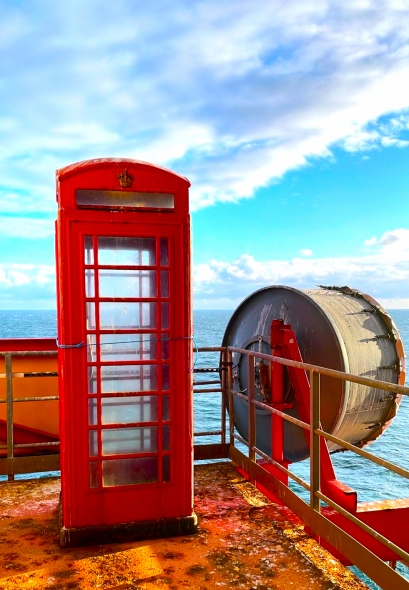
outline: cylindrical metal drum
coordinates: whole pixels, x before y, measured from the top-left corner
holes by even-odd
[[[271,354],[270,339],[270,328],[272,320],[281,319],[294,330],[304,362],[361,376],[398,384],[404,384],[404,356],[402,343],[397,330],[390,316],[376,301],[361,292],[345,287],[335,287],[301,291],[286,286],[270,286],[257,291],[244,300],[234,313],[225,331],[223,346],[232,346]],[[396,413],[401,397],[392,393],[326,376],[321,376],[321,422],[324,430],[357,446],[362,446],[375,439],[382,433]],[[305,434],[300,427],[284,421],[284,456],[290,462],[301,461],[310,455]],[[257,408],[256,413],[257,447],[267,454],[271,454],[271,413]],[[238,353],[233,353],[234,390],[246,393],[248,385],[247,360]],[[247,402],[235,396],[234,407],[235,427],[245,439],[248,431]],[[299,419],[297,405],[291,383],[286,372],[285,379],[285,402],[294,405],[285,412]],[[334,443],[328,443],[331,451],[340,450]],[[260,390],[256,389],[256,399],[262,400]]]

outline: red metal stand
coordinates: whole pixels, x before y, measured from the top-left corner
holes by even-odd
[[[403,549],[409,552],[409,500],[390,500],[381,502],[363,503],[358,504],[356,491],[337,479],[325,438],[320,438],[320,481],[322,493],[340,506]],[[343,515],[329,507],[324,507],[320,510],[326,517],[382,559],[386,561],[396,561],[398,557],[392,550],[372,537]],[[303,363],[296,336],[290,325],[284,324],[283,320],[273,320],[271,327],[271,343],[272,355]],[[301,420],[310,424],[310,385],[307,373],[303,368],[287,367]],[[284,404],[284,366],[273,362],[271,384],[271,406],[282,411],[289,404]],[[288,465],[284,458],[283,417],[272,414],[272,459],[283,465]],[[319,542],[346,565],[351,563],[333,547],[320,538]],[[267,463],[264,467],[284,483],[288,484],[281,471]],[[310,441],[307,431],[305,432],[308,445]]]
[[[338,480],[336,476],[325,439],[321,437],[321,487],[324,494],[350,512],[355,512],[357,505],[357,492]],[[284,324],[283,320],[273,320],[271,327],[271,340],[272,354],[299,362],[303,361],[295,334],[290,325]],[[310,411],[309,407],[310,391],[310,386],[306,370],[288,366],[288,370],[301,420],[310,424]],[[283,445],[282,430],[283,418],[273,415],[277,422],[282,423],[277,436],[273,436],[273,443],[281,433],[281,439],[278,445],[281,453]],[[274,392],[274,384],[279,384],[283,389],[283,380],[281,376],[276,381],[272,380],[272,400],[280,398],[280,394]],[[282,374],[284,365],[275,364],[273,372],[275,373],[279,367]],[[309,436],[305,431],[307,441],[309,445]]]

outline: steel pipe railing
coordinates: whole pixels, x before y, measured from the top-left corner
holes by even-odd
[[[393,464],[322,430],[320,424],[320,376],[323,375],[402,395],[409,396],[409,387],[392,384],[331,369],[235,347],[199,347],[194,352],[216,352],[221,354],[221,366],[213,368],[207,367],[194,367],[192,373],[219,373],[221,380],[194,381],[193,394],[221,394],[221,428],[194,433],[194,437],[219,436],[221,443],[225,444],[228,433],[230,447],[235,447],[235,440],[246,446],[249,461],[255,464],[257,456],[276,468],[310,493],[309,505],[312,512],[320,515],[320,503],[323,502],[347,518],[375,539],[393,551],[403,561],[409,564],[409,554],[360,520],[322,493],[320,489],[320,438],[324,438],[402,477],[409,478],[409,470]],[[255,358],[308,371],[310,378],[310,407],[311,425],[255,399]],[[257,408],[267,411],[281,419],[293,423],[309,432],[310,440],[310,485],[273,458],[256,447],[257,438],[255,412]],[[55,351],[15,351],[0,353],[5,358],[5,373],[1,375],[6,381],[6,398],[0,399],[0,403],[6,403],[7,431],[7,445],[1,446],[1,450],[7,449],[7,459],[14,459],[14,450],[18,448],[41,447],[56,447],[60,442],[51,442],[24,444],[15,444],[13,426],[13,404],[23,402],[57,401],[59,396],[35,396],[13,399],[13,379],[23,377],[55,377],[57,372],[12,373],[12,357],[42,356],[46,357],[57,356]],[[236,391],[233,386],[233,353],[237,353],[248,356],[249,387],[246,392]],[[235,396],[249,403],[248,420],[248,440],[238,434],[234,426],[234,400]],[[229,418],[227,431],[227,408]],[[335,526],[329,521],[329,526]]]
[[[6,445],[0,445],[0,450],[7,450],[5,459],[8,463],[8,479],[13,480],[15,474],[13,470],[13,466],[15,457],[15,450],[58,446],[60,441],[50,441],[15,444],[14,439],[14,403],[32,402],[57,401],[60,396],[29,396],[21,398],[14,398],[13,391],[13,379],[24,378],[55,377],[59,374],[54,371],[48,371],[44,372],[35,371],[13,372],[12,361],[13,357],[21,358],[34,357],[44,357],[48,358],[57,356],[57,351],[1,351],[0,356],[4,358],[5,368],[5,373],[0,374],[0,378],[6,379],[6,397],[0,399],[0,404],[6,404]]]
[[[245,393],[234,389],[231,368],[228,372],[227,382],[224,394],[229,400],[229,405],[232,409],[233,413],[229,418],[230,422],[230,444],[234,447],[234,441],[238,440],[247,447],[248,457],[250,464],[255,462],[255,455],[259,456],[296,482],[310,493],[310,500],[309,505],[312,512],[321,515],[321,501],[325,503],[352,522],[366,533],[392,551],[405,563],[409,563],[409,553],[401,548],[322,493],[320,487],[320,437],[333,442],[344,449],[349,450],[378,465],[405,478],[409,478],[409,471],[386,460],[380,458],[335,436],[323,431],[320,424],[320,379],[321,375],[352,382],[400,395],[409,396],[409,387],[380,381],[314,365],[282,358],[255,351],[234,347],[227,347],[230,361],[234,352],[248,357],[248,388]],[[263,360],[268,362],[301,369],[309,372],[310,390],[310,425],[255,399],[254,383],[255,379],[254,371],[255,359]],[[255,446],[256,435],[253,423],[253,412],[256,407],[265,410],[282,419],[297,425],[310,433],[310,484],[294,474]],[[248,441],[234,432],[234,402],[235,397],[246,401],[248,405]],[[367,550],[370,557],[382,563],[380,559]],[[326,518],[329,527],[338,527]]]

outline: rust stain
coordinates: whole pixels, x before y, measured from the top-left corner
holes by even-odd
[[[70,589],[85,590],[157,590],[235,588],[250,590],[270,590],[307,588],[311,590],[347,589],[358,590],[366,588],[346,569],[308,537],[299,525],[290,523],[285,514],[242,478],[229,463],[197,466],[195,472],[195,510],[199,518],[199,533],[191,536],[62,550],[58,543],[58,503],[60,488],[60,479],[46,479],[5,484],[0,484],[0,590],[66,590]]]

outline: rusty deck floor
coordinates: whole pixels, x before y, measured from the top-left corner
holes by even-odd
[[[302,528],[286,518],[285,510],[271,503],[239,475],[230,462],[195,467],[195,510],[199,519],[199,531],[197,535],[110,545],[102,545],[78,549],[63,549],[59,548],[58,521],[59,479],[48,479],[21,481],[0,484],[0,590],[47,589],[159,590],[236,588],[250,590],[299,589],[312,590],[349,589],[360,590],[366,587],[304,533]]]

